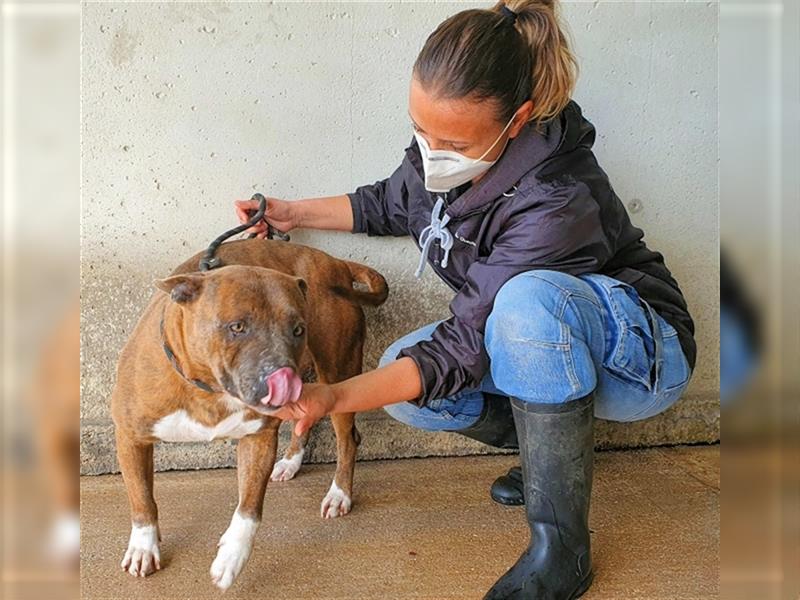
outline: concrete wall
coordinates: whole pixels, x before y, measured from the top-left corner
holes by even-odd
[[[83,326],[82,379],[83,470],[96,473],[115,469],[108,405],[116,358],[150,294],[150,283],[235,222],[231,201],[259,192],[289,199],[343,193],[388,175],[398,164],[411,135],[405,104],[411,65],[426,36],[448,15],[472,4],[444,3],[209,4],[87,3],[83,12]],[[652,248],[662,252],[685,293],[698,328],[699,362],[686,397],[673,411],[647,422],[633,425],[600,424],[597,440],[602,447],[717,440],[718,435],[717,184],[717,7],[706,3],[570,3],[565,8],[583,70],[576,98],[599,131],[595,152]],[[411,239],[374,239],[342,233],[300,232],[293,239],[373,266],[385,274],[393,290],[388,304],[369,313],[370,332],[366,368],[374,367],[383,348],[401,334],[447,314],[450,292],[428,272],[421,284],[412,279],[418,253]],[[451,435],[428,436],[389,422],[378,413],[363,416],[364,457],[474,452],[480,448]],[[231,464],[232,444],[164,447],[158,454],[160,468],[187,468]],[[332,458],[328,425],[323,427],[313,454],[318,461]]]

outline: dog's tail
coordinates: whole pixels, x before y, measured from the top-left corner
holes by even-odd
[[[341,288],[337,287],[336,291],[345,297],[360,304],[374,306],[378,306],[384,303],[388,296],[388,286],[383,276],[376,271],[359,263],[344,260],[343,262],[347,265],[354,283],[359,283],[366,286],[368,290],[358,289],[353,287],[347,288]]]

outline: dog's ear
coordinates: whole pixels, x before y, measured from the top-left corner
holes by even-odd
[[[306,281],[302,278],[297,277],[296,280],[298,286],[304,298],[307,298],[308,286]]]
[[[165,279],[154,281],[155,287],[169,294],[172,301],[180,303],[187,303],[196,299],[202,291],[206,279],[201,274],[185,274],[172,276]]]

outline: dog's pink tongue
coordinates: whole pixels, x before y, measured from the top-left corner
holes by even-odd
[[[268,393],[266,397],[261,400],[262,403],[272,407],[279,407],[291,402],[295,402],[299,397],[302,390],[302,381],[292,368],[288,367],[284,367],[277,370],[268,376],[267,381]]]

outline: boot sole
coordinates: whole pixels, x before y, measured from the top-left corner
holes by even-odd
[[[521,501],[514,501],[503,497],[497,496],[490,492],[491,497],[493,501],[499,504],[506,506],[524,506],[524,499]]]
[[[565,600],[575,600],[587,592],[593,581],[594,573],[590,572],[585,579],[581,581],[575,589]],[[518,588],[511,592],[513,598],[517,598],[516,594],[521,593],[522,589]],[[489,595],[494,589],[493,587],[484,598],[484,600],[489,597]],[[507,599],[509,595],[502,596]]]

